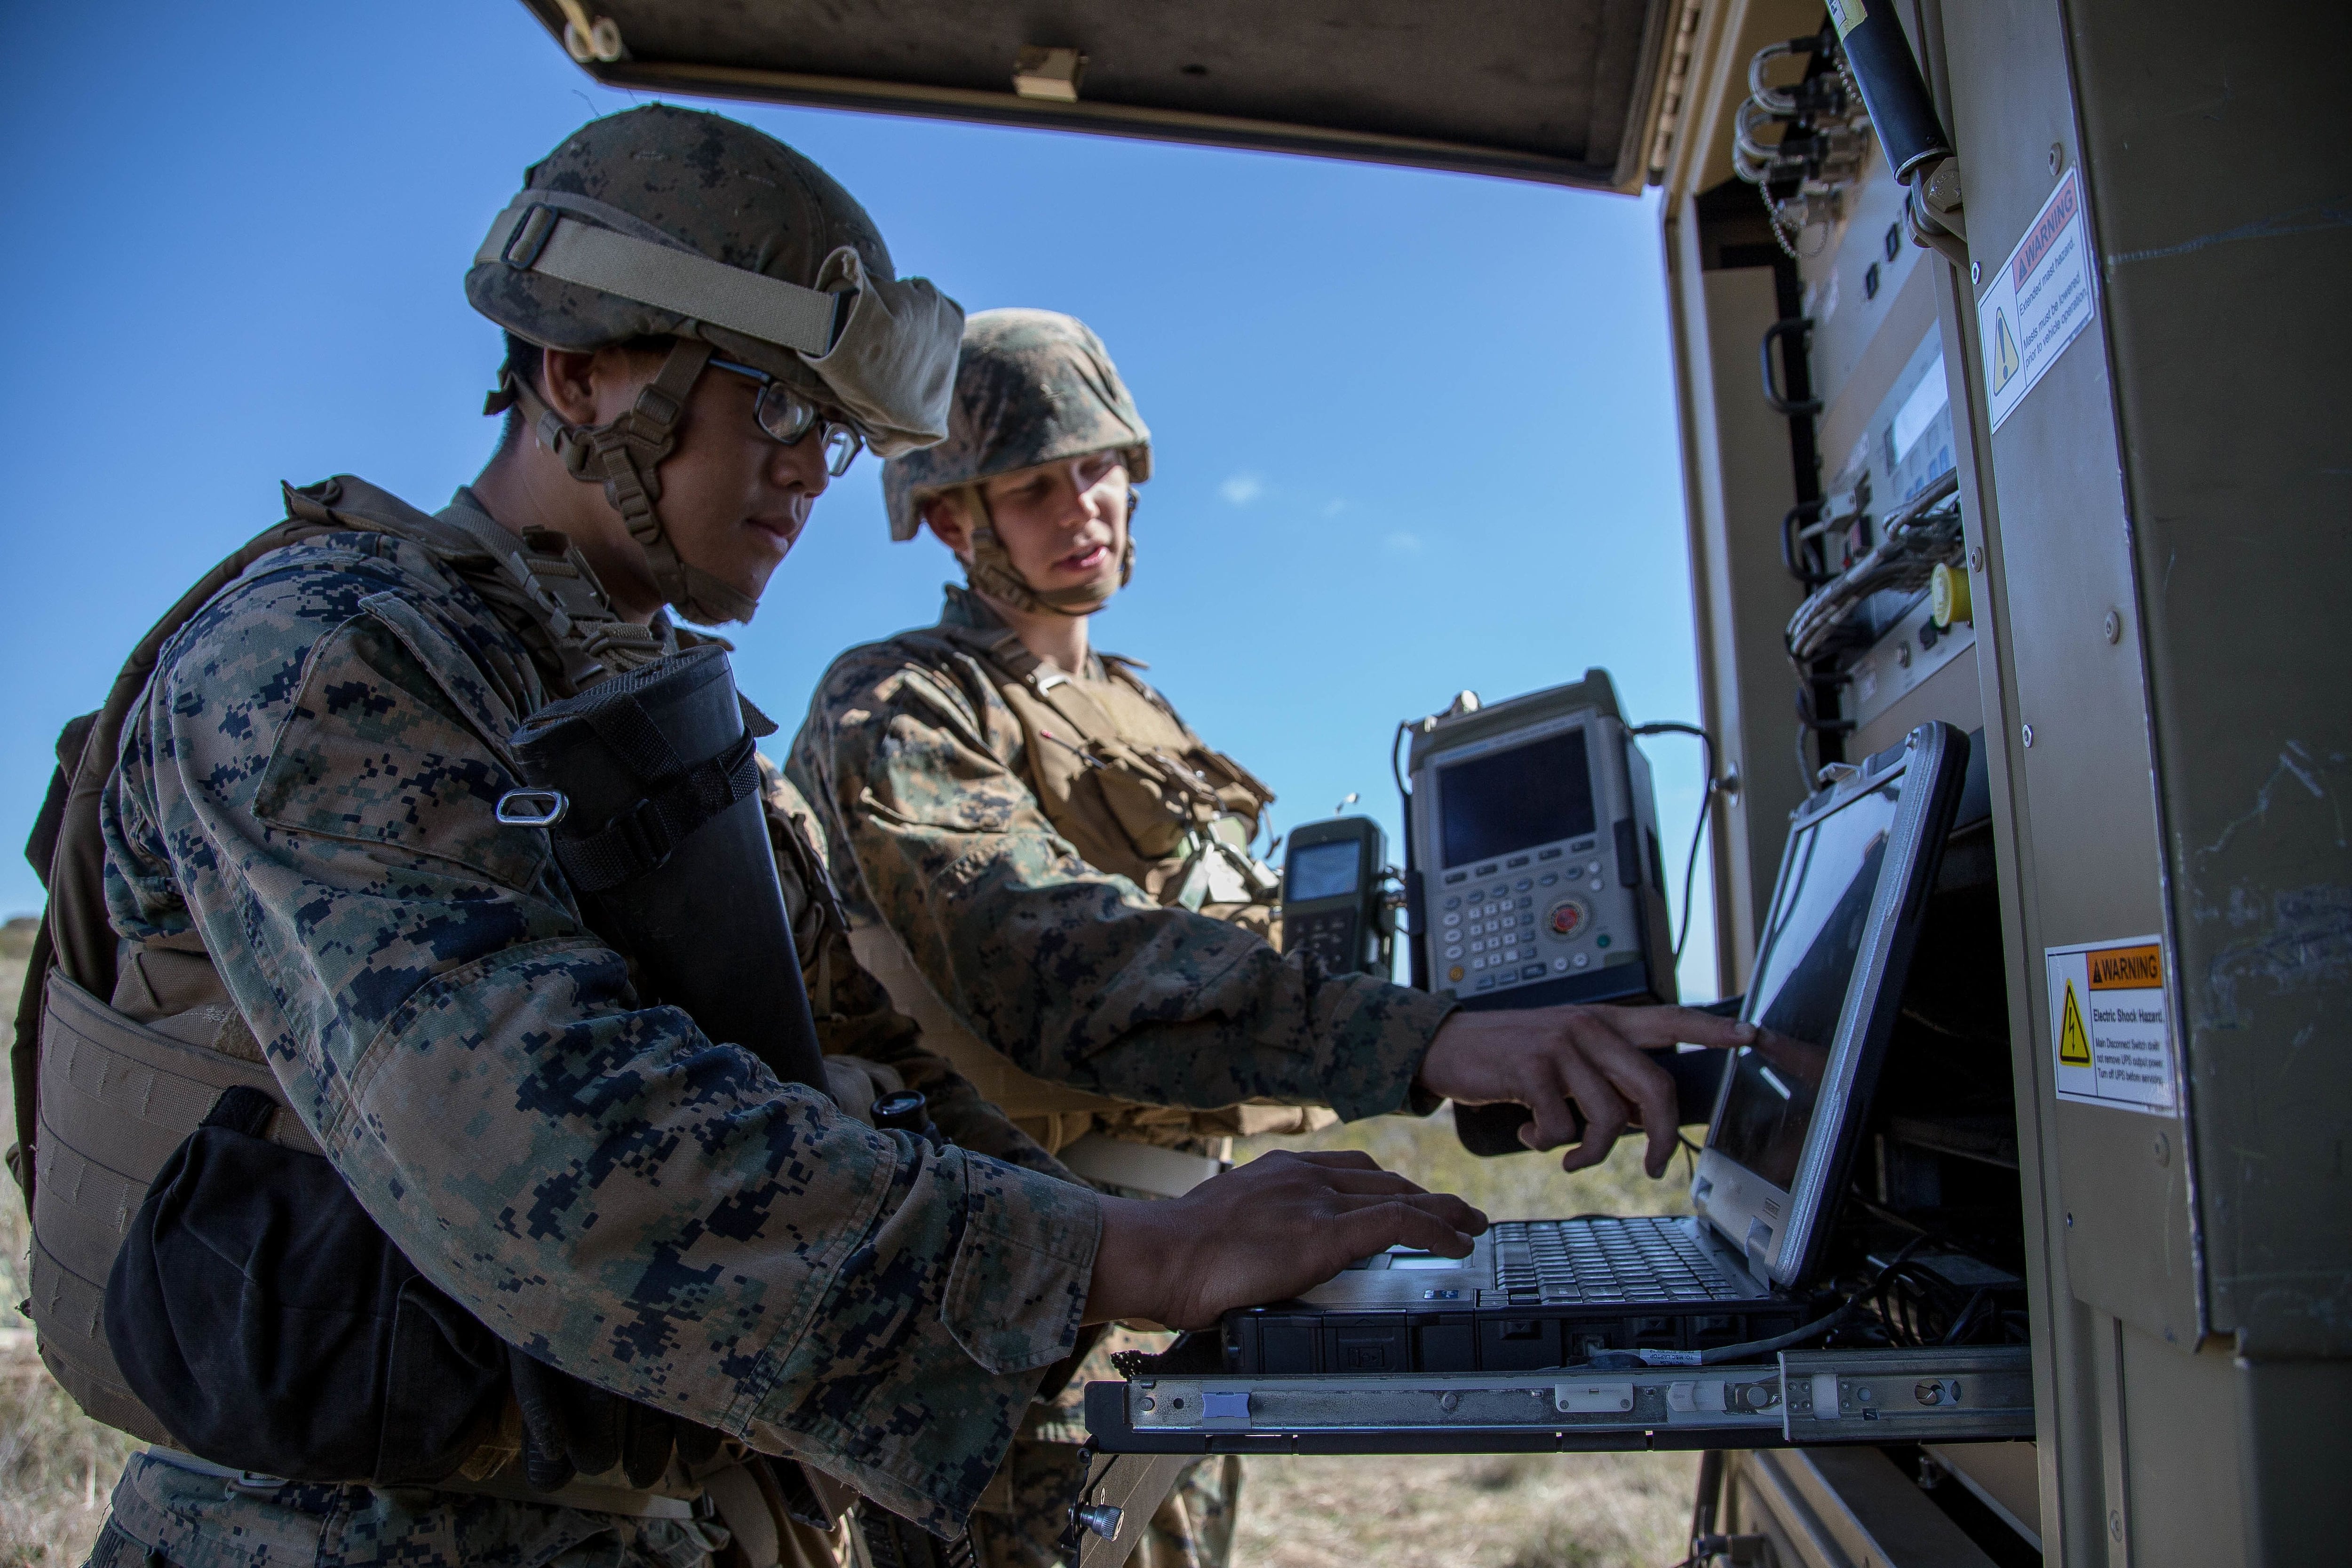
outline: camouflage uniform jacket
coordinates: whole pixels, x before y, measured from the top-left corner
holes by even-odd
[[[1034,1077],[1127,1100],[1209,1110],[1253,1100],[1330,1106],[1345,1120],[1434,1105],[1412,1082],[1449,1004],[1364,974],[1329,974],[1306,954],[1281,955],[1260,935],[1181,907],[1163,907],[1128,879],[1097,870],[1055,830],[1030,786],[1024,731],[981,662],[936,636],[916,633],[846,651],[824,674],[785,772],[826,815],[835,872],[856,912],[891,926],[932,988],[982,1037]],[[950,588],[943,626],[987,626],[994,617],[974,595]]]
[[[943,1530],[966,1515],[1001,1460],[1045,1369],[1072,1350],[1099,1231],[1097,1199],[959,1086],[850,958],[789,787],[771,792],[771,817],[826,1047],[887,1061],[935,1096],[938,1120],[968,1145],[941,1150],[850,1121],[817,1092],[779,1083],[745,1051],[708,1041],[679,1011],[638,1004],[625,960],[589,932],[541,833],[497,826],[489,806],[516,780],[503,738],[551,693],[515,630],[422,546],[391,535],[356,531],[315,537],[261,558],[172,638],[129,725],[103,807],[109,915],[127,951],[195,930],[297,1111],[368,1211],[430,1279],[502,1336],[583,1379],[816,1465],[890,1509]],[[185,1568],[400,1562],[540,1563],[583,1550],[639,1560],[698,1557],[689,1527],[447,1493],[293,1485],[261,1493],[135,1458],[114,1498],[122,1527]]]

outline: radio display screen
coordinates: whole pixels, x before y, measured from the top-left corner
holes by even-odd
[[[1551,842],[1592,834],[1596,825],[1585,729],[1580,726],[1520,745],[1440,767],[1437,773],[1442,863],[1450,868]]]
[[[1286,897],[1293,902],[1349,895],[1356,890],[1360,853],[1358,840],[1349,839],[1293,848],[1287,859]]]

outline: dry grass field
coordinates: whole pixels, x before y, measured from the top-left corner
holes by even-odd
[[[1683,1558],[1697,1461],[1693,1453],[1562,1456],[1252,1458],[1246,1462],[1234,1568],[1662,1568]],[[1448,1111],[1428,1119],[1384,1118],[1330,1129],[1309,1137],[1252,1140],[1242,1155],[1272,1147],[1355,1148],[1434,1190],[1456,1192],[1496,1219],[1589,1213],[1687,1213],[1687,1178],[1680,1158],[1660,1183],[1642,1175],[1638,1140],[1625,1140],[1598,1169],[1563,1177],[1554,1158],[1529,1153],[1488,1160],[1469,1155],[1454,1137]]]
[[[1252,1459],[1246,1463],[1234,1568],[1593,1568],[1627,1563],[1660,1568],[1680,1557],[1696,1460],[1692,1455]],[[26,1298],[26,1216],[11,1183],[0,1197],[0,1568],[73,1568],[86,1553],[131,1440],[84,1418],[43,1370],[16,1304]],[[1644,1181],[1630,1141],[1600,1170],[1563,1179],[1550,1160],[1531,1154],[1483,1162],[1462,1152],[1443,1112],[1433,1120],[1381,1119],[1304,1138],[1256,1140],[1245,1154],[1268,1147],[1357,1147],[1429,1186],[1457,1191],[1497,1218],[1596,1211],[1666,1212],[1683,1207],[1682,1165],[1659,1184]],[[13,1020],[26,933],[14,922],[0,939],[0,1016]],[[13,1140],[14,1112],[0,1078],[0,1125]]]

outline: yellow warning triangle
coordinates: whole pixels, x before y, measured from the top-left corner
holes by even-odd
[[[2087,1068],[2093,1065],[2091,1048],[2071,978],[2066,979],[2059,1041],[2058,1058],[2061,1065]]]
[[[2020,357],[2014,338],[2003,310],[1996,310],[1996,335],[1993,393],[1999,393],[2016,373],[2020,364]]]

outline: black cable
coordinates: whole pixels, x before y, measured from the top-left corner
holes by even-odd
[[[2003,1310],[1996,1299],[2006,1289],[2018,1289],[1988,1284],[1969,1290],[1916,1263],[1901,1266],[1880,1279],[1872,1292],[1872,1303],[1891,1343],[1906,1346],[1954,1345],[1978,1342],[1984,1328],[2000,1325]]]
[[[1871,1199],[1856,1186],[1849,1186],[1847,1200],[1881,1221],[1912,1232],[1922,1240],[1932,1242],[1941,1250],[1968,1254],[1971,1249],[1949,1233],[1889,1208]]]
[[[1700,1353],[1700,1364],[1715,1364],[1746,1356],[1772,1354],[1811,1337],[1828,1332],[1849,1316],[1864,1297],[1873,1296],[1885,1279],[1902,1265],[1927,1238],[1923,1236],[1906,1244],[1866,1287],[1850,1295],[1833,1312],[1780,1335],[1738,1344],[1717,1347]]]
[[[1947,1345],[1968,1342],[1961,1338],[1979,1310],[1990,1300],[1991,1288],[1987,1286],[1977,1289],[1943,1338],[1942,1342]]]
[[[1806,742],[1809,734],[1820,739],[1820,749],[1823,762],[1828,760],[1829,737],[1851,732],[1857,728],[1855,722],[1840,720],[1819,721],[1813,717],[1808,700],[1806,684],[1814,679],[1801,668],[1799,674],[1801,682],[1793,695],[1798,724],[1794,734],[1795,758],[1803,789],[1809,795],[1820,786],[1818,769],[1806,754]]]
[[[1949,1331],[1966,1321],[1966,1309],[1957,1313],[1953,1310],[1961,1300],[1957,1289],[1926,1268],[1908,1264],[1891,1268],[1875,1282],[1871,1300],[1881,1324],[1893,1344],[1912,1346],[1950,1342]]]
[[[1720,1346],[1700,1352],[1699,1364],[1715,1364],[1752,1356],[1769,1355],[1810,1339],[1824,1334],[1841,1324],[1852,1312],[1855,1303],[1850,1300],[1827,1315],[1780,1335],[1727,1346]]]
[[[1711,802],[1719,788],[1712,735],[1699,726],[1675,721],[1659,721],[1633,728],[1631,732],[1638,737],[1667,732],[1695,735],[1702,743],[1706,782],[1686,859],[1682,893],[1682,911],[1672,954],[1678,966],[1688,935],[1696,854],[1711,820]]]
[[[1782,561],[1790,574],[1809,593],[1835,580],[1837,574],[1816,571],[1807,567],[1799,557],[1801,547],[1793,536],[1800,522],[1810,525],[1817,521],[1826,504],[1825,499],[1818,499],[1792,507],[1782,519],[1780,538]]]
[[[1870,1282],[1848,1294],[1835,1310],[1798,1328],[1769,1338],[1717,1347],[1699,1352],[1694,1364],[1687,1352],[1604,1351],[1595,1353],[1589,1362],[1563,1370],[1623,1370],[1633,1366],[1711,1365],[1749,1357],[1769,1355],[1840,1327],[1864,1299],[1874,1297],[1885,1279],[1907,1260],[1911,1253],[1927,1239],[1924,1235],[1906,1244]],[[1651,1356],[1672,1359],[1649,1360]]]
[[[1401,918],[1393,923],[1403,931],[1406,942],[1408,985],[1426,990],[1431,984],[1428,950],[1420,943],[1420,921],[1426,913],[1416,902],[1414,895],[1419,878],[1411,793],[1399,763],[1405,735],[1417,725],[1429,721],[1400,720],[1392,735],[1391,756],[1391,777],[1398,793],[1404,843],[1403,867],[1398,873],[1398,884],[1404,896],[1402,909],[1413,919]]]
[[[1392,934],[1416,940],[1420,932],[1410,926],[1402,912],[1406,906],[1401,904],[1395,907],[1399,911],[1392,924]],[[1405,889],[1405,874],[1401,868],[1391,865],[1382,868],[1378,879],[1384,883],[1393,882],[1401,894]],[[1405,831],[1410,832],[1409,820]]]
[[[1843,720],[1822,720],[1813,717],[1805,691],[1801,686],[1795,695],[1795,706],[1800,724],[1808,730],[1820,733],[1850,733],[1858,727],[1854,721]]]

